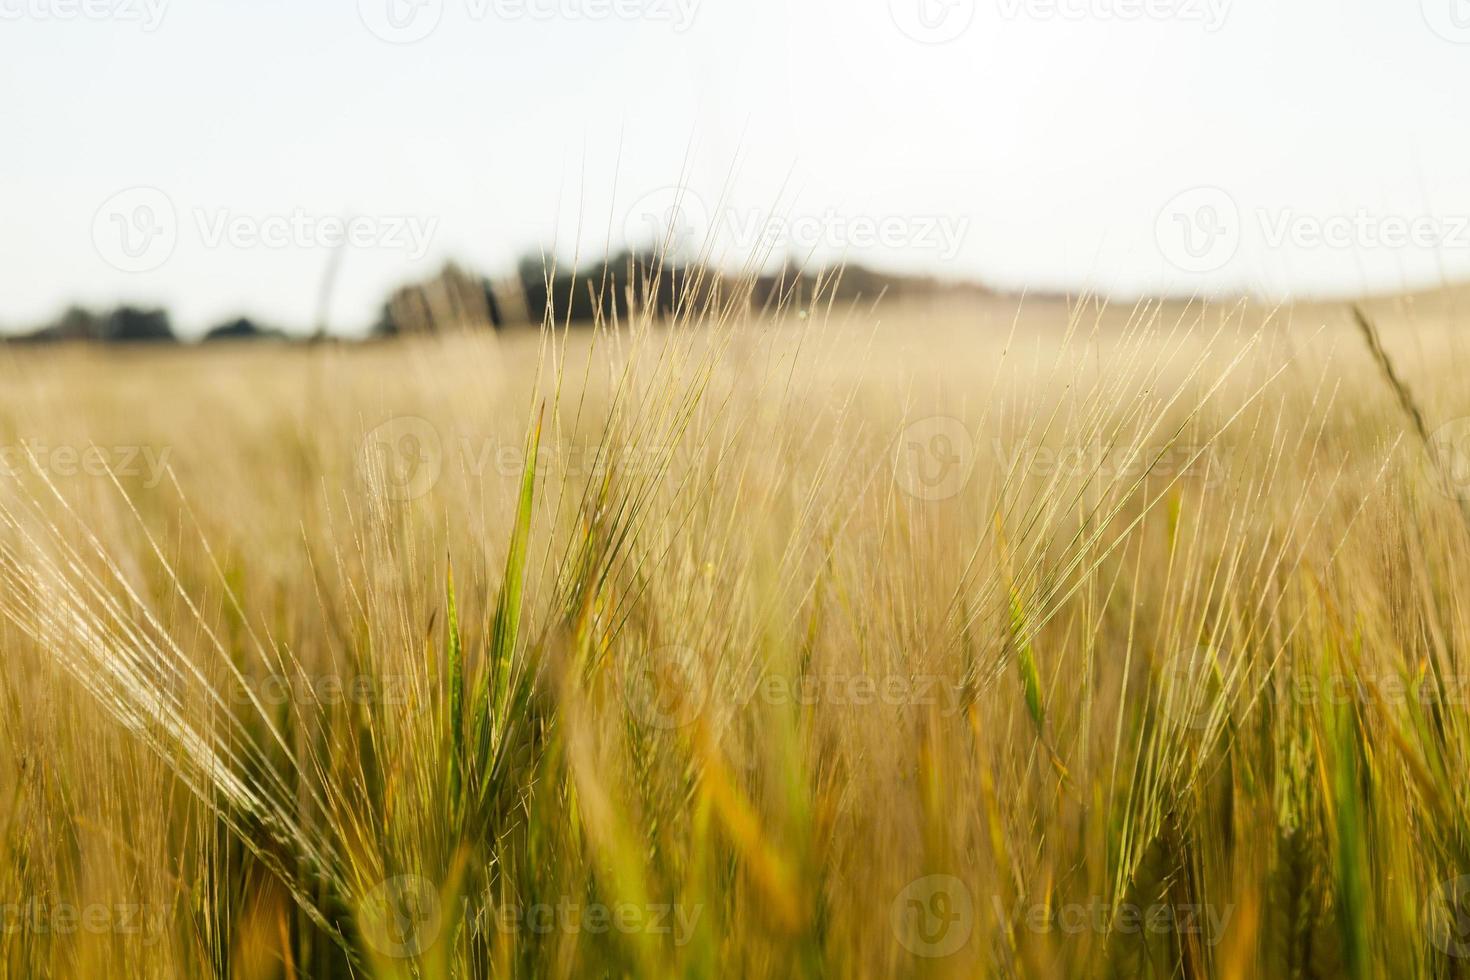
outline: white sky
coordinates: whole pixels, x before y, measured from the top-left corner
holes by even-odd
[[[493,273],[544,243],[591,257],[645,233],[647,212],[665,213],[684,175],[680,234],[701,239],[711,227],[720,253],[731,258],[757,247],[758,217],[775,209],[792,221],[775,247],[1017,287],[1134,293],[1248,290],[1277,296],[1381,290],[1436,283],[1470,274],[1470,2],[1462,0],[473,0],[0,0],[0,327],[29,328],[71,303],[165,303],[186,335],[243,313],[298,330],[311,326],[333,239],[324,218],[359,216],[330,313],[334,330],[364,329],[389,289],[454,257]],[[396,23],[419,41],[389,44]]]

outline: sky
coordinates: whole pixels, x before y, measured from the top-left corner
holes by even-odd
[[[499,276],[526,252],[592,259],[658,238],[733,265],[759,256],[854,262],[1013,289],[1101,293],[1109,296],[1251,294],[1281,298],[1378,292],[1470,279],[1470,0],[625,0],[0,0],[0,331],[32,328],[74,303],[166,305],[185,336],[241,315],[302,332],[316,324],[328,268],[338,268],[324,315],[334,332],[362,333],[393,286],[430,275],[449,259]]]

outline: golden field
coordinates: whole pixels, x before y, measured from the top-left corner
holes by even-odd
[[[1370,303],[1392,376],[1341,305],[1117,304],[1046,299],[791,305],[765,317],[731,306],[587,329],[462,334],[391,343],[145,350],[0,348],[0,637],[0,974],[7,976],[449,977],[1447,977],[1470,973],[1470,714],[1470,421],[1458,293]]]

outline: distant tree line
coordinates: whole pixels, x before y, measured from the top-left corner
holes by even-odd
[[[119,343],[173,343],[177,341],[169,313],[162,309],[144,309],[125,304],[111,311],[100,313],[77,306],[70,307],[56,320],[31,332],[8,338],[12,342],[27,343],[70,342]],[[262,326],[247,318],[237,318],[217,325],[208,331],[202,339],[209,341],[232,339],[286,339],[282,331]]]
[[[637,312],[661,318],[732,304],[758,309],[803,306],[813,301],[875,300],[881,295],[931,293],[952,289],[929,279],[891,275],[852,265],[838,270],[783,269],[751,276],[734,276],[703,266],[665,262],[646,255],[623,253],[576,270],[565,270],[534,255],[521,259],[513,276],[493,281],[450,262],[432,278],[400,287],[389,296],[370,332],[375,337],[432,334],[465,329],[498,329],[515,324],[625,322]],[[177,340],[168,311],[124,306],[103,313],[72,306],[53,322],[9,340],[23,342],[169,343]],[[206,341],[287,339],[285,332],[240,316],[212,327],[202,338]]]

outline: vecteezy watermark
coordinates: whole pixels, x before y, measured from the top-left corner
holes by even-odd
[[[561,445],[547,443],[537,448],[535,466],[538,481],[554,473],[561,479],[584,478],[600,478],[609,472],[655,474],[674,457],[670,447],[656,444],[639,446],[592,443],[573,443]],[[530,463],[524,444],[490,438],[477,439],[462,434],[455,442],[459,463],[467,474],[476,479],[483,479],[492,475],[519,482]]]
[[[819,671],[792,676],[772,671],[728,695],[728,704],[740,710],[728,719],[711,710],[706,716],[713,722],[712,726],[732,768],[753,771],[762,763],[764,754],[760,736],[762,720],[772,716],[754,707],[781,709],[789,715],[793,709],[817,707],[864,709],[878,708],[926,708],[941,718],[957,718],[973,701],[965,685],[943,676],[920,673],[895,673],[883,675],[864,672]],[[702,712],[711,698],[707,696],[697,703]],[[675,717],[677,723],[686,724],[693,718]]]
[[[1470,44],[1470,3],[1465,0],[1420,0],[1421,10],[1424,21],[1434,33],[1445,40],[1459,44]]]
[[[1470,499],[1470,417],[1459,417],[1441,424],[1430,434],[1429,445],[1431,465],[1436,468],[1436,472],[1430,474],[1431,481],[1445,493],[1459,499]]]
[[[98,22],[110,21],[137,25],[145,32],[153,32],[161,25],[171,0],[0,0],[0,21],[44,21],[71,22],[80,20]]]
[[[1162,481],[1196,476],[1209,484],[1222,477],[1223,468],[1214,464],[1210,448],[1186,444],[1171,444],[1163,446],[1114,446],[1073,444],[1056,447],[1017,445],[1007,449],[999,438],[992,440],[994,460],[1004,474],[1010,475],[1021,474],[1045,478],[1060,477],[1082,478],[1103,486],[1121,484],[1125,486],[1145,476]]]
[[[338,248],[346,245],[358,249],[375,249],[404,252],[410,259],[419,260],[427,254],[439,225],[438,216],[392,215],[358,215],[345,218],[338,215],[317,215],[298,207],[288,212],[260,214],[242,213],[227,208],[194,210],[193,215],[199,238],[206,248],[232,247],[237,249]]]
[[[1212,695],[1214,678],[1225,674],[1218,651],[1208,646],[1200,645],[1184,651],[1164,665],[1158,689],[1159,705],[1164,715],[1178,726],[1197,732],[1207,729],[1217,703],[1217,697]]]
[[[52,445],[44,440],[23,440],[17,444],[0,446],[0,474],[16,475],[27,472],[48,477],[69,478],[80,476],[103,478],[142,478],[144,489],[154,489],[161,483],[167,471],[171,447],[140,446]]]
[[[644,653],[636,652],[622,659],[617,681],[625,709],[630,717],[650,728],[671,731],[684,728],[702,717],[709,720],[731,753],[729,759],[738,768],[753,768],[760,760],[754,729],[742,724],[739,716],[723,724],[719,713],[711,708],[717,691],[706,683],[706,669],[691,648],[667,645]],[[942,676],[927,674],[895,674],[881,675],[827,671],[791,677],[777,672],[767,673],[739,691],[726,693],[721,700],[738,709],[765,708],[790,709],[818,706],[861,708],[886,707],[929,707],[946,719],[958,716],[969,704],[964,686]],[[763,714],[746,712],[744,719],[760,719]]]
[[[890,17],[898,30],[911,39],[924,44],[942,44],[957,39],[969,29],[975,18],[977,6],[976,0],[889,0]]]
[[[443,469],[443,446],[438,431],[428,420],[415,416],[396,416],[380,424],[365,435],[359,446],[356,463],[359,477],[370,491],[390,500],[403,502],[417,499],[429,493],[437,483]]]
[[[679,645],[666,645],[646,651],[636,651],[622,660],[618,678],[624,705],[633,718],[653,728],[671,730],[690,724],[699,716],[709,695],[703,665],[694,649]]]
[[[1300,676],[1292,677],[1281,687],[1267,687],[1256,695],[1261,699],[1275,701],[1285,699],[1303,706],[1319,705],[1340,706],[1356,704],[1376,704],[1388,708],[1410,706],[1429,707],[1438,705],[1460,707],[1470,706],[1470,676],[1444,673],[1413,678],[1395,670],[1374,668],[1352,674],[1335,672],[1324,677]]]
[[[1237,253],[1241,240],[1241,224],[1238,206],[1232,196],[1218,187],[1201,186],[1178,193],[1160,210],[1155,223],[1155,235],[1157,246],[1166,260],[1183,271],[1195,273],[1213,272],[1225,267]]]
[[[997,0],[1002,17],[1009,20],[1019,19],[1112,22],[1132,22],[1149,21],[1200,24],[1206,32],[1212,33],[1220,29],[1228,18],[1233,0]]]
[[[584,21],[597,23],[611,21],[644,22],[668,24],[675,33],[683,33],[693,25],[701,0],[454,0],[466,19],[476,24],[491,20],[502,22]],[[389,43],[408,44],[423,40],[435,32],[444,20],[445,0],[358,0],[359,15],[362,22],[374,36]]]
[[[999,896],[992,896],[992,904],[998,921],[1012,932],[1022,930],[1039,934],[1059,932],[1069,937],[1089,933],[1099,934],[1196,936],[1204,946],[1216,946],[1222,939],[1235,910],[1233,904],[1218,907],[1209,903],[1150,903],[1112,902],[1096,897],[1077,902],[1016,904],[1008,909]]]
[[[433,424],[415,415],[389,418],[366,435],[359,447],[357,470],[368,488],[397,500],[412,500],[429,493],[448,467],[477,482],[496,478],[519,483],[532,463],[523,441],[452,433],[443,438]],[[650,475],[659,473],[681,457],[676,446],[657,444],[630,445],[613,443],[547,442],[537,447],[534,462],[537,479],[602,479],[607,473]]]
[[[1422,908],[1422,920],[1434,947],[1446,955],[1456,959],[1470,958],[1470,875],[1464,875],[1440,883],[1426,898]]]
[[[938,501],[951,498],[959,494],[968,483],[973,471],[977,455],[975,441],[966,425],[958,419],[950,416],[937,415],[917,420],[904,428],[897,439],[894,450],[894,479],[901,491],[919,500]]]
[[[642,195],[627,209],[623,224],[623,246],[630,251],[652,249],[663,255],[678,257],[696,255],[709,241],[715,219],[699,195],[686,188],[667,185]]]
[[[443,18],[445,0],[358,0],[358,12],[363,25],[375,36],[390,43],[407,44],[423,40],[436,30]]]
[[[1440,248],[1470,248],[1470,215],[1413,215],[1377,214],[1361,208],[1352,213],[1323,215],[1300,213],[1291,208],[1272,211],[1262,209],[1256,213],[1267,247],[1279,248],[1289,244],[1301,248],[1367,249]]]
[[[459,471],[472,480],[481,481],[496,478],[519,482],[532,462],[523,441],[460,433],[443,438],[433,424],[412,415],[390,418],[370,432],[361,445],[357,469],[369,486],[381,481],[385,493],[395,499],[406,500],[422,496],[431,490],[447,467]],[[536,448],[534,463],[537,479],[600,479],[612,471],[623,475],[656,474],[681,457],[677,446],[658,444],[581,443],[574,440],[564,443],[545,442]]]
[[[1258,711],[1267,705],[1296,707],[1374,705],[1386,709],[1450,707],[1458,709],[1470,706],[1470,675],[1422,670],[1396,669],[1390,665],[1367,665],[1354,672],[1336,671],[1318,675],[1302,672],[1283,672],[1264,682],[1245,678],[1232,669],[1231,661],[1221,649],[1203,645],[1184,651],[1160,667],[1156,694],[1162,714],[1177,726],[1203,732],[1217,716],[1231,710]]]
[[[832,207],[820,213],[785,216],[764,216],[759,211],[729,209],[722,214],[723,225],[716,231],[725,233],[738,255],[782,251],[806,254],[822,248],[832,252],[881,248],[930,253],[939,261],[950,262],[958,255],[969,229],[970,219],[966,216],[930,214],[846,214]]]
[[[943,717],[954,717],[964,709],[965,693],[963,687],[944,677],[926,674],[892,674],[880,676],[864,673],[810,673],[792,679],[780,674],[766,674],[752,689],[742,704],[756,702],[773,707],[810,706],[818,705],[864,707],[879,705],[892,707],[929,706],[937,708]]]
[[[553,901],[501,902],[488,891],[482,895],[462,895],[455,901],[468,934],[475,939],[486,939],[494,933],[538,935],[612,934],[665,936],[679,948],[692,941],[705,908],[698,904],[634,902],[587,902],[565,895]],[[379,955],[391,959],[416,959],[432,948],[445,934],[446,898],[430,879],[416,874],[405,874],[387,879],[366,893],[357,904],[357,927],[366,945]]]
[[[364,942],[373,950],[382,956],[395,959],[413,959],[432,947],[439,937],[444,925],[444,908],[438,889],[428,879],[418,875],[406,874],[387,879],[366,893],[357,906],[357,925]]]
[[[922,252],[946,263],[957,258],[970,229],[970,218],[962,215],[889,213],[885,214],[851,213],[832,207],[813,213],[773,214],[756,209],[729,207],[711,210],[695,192],[674,186],[660,188],[639,197],[628,209],[623,223],[624,247],[631,252],[652,251],[675,258],[689,258],[705,250],[744,257],[786,253],[803,256],[822,250],[835,254],[878,248]]]
[[[149,271],[162,266],[172,254],[178,243],[178,221],[173,202],[163,191],[153,187],[141,186],[123,190],[107,199],[94,214],[92,229],[92,243],[104,261],[120,271],[132,273]]]
[[[612,20],[649,22],[668,24],[675,33],[683,33],[692,26],[702,0],[464,0],[471,20],[491,18],[504,21],[530,20],[535,21],[551,21],[555,20],[599,22]]]
[[[171,911],[168,907],[136,903],[88,903],[50,902],[34,898],[15,902],[0,902],[0,936],[22,935],[66,937],[81,935],[104,936],[110,935],[138,937],[145,945],[152,945],[164,937]]]
[[[1218,187],[1196,187],[1176,195],[1160,210],[1155,223],[1156,242],[1163,257],[1182,271],[1198,273],[1218,271],[1230,263],[1237,254],[1245,231],[1250,229],[1267,249],[1404,250],[1470,250],[1470,214],[1404,214],[1375,212],[1365,208],[1339,213],[1310,213],[1291,208],[1259,208],[1244,216],[1233,197]]]
[[[253,213],[227,208],[192,208],[190,222],[182,223],[172,198],[159,188],[142,186],[126,189],[108,198],[95,213],[92,226],[92,243],[105,262],[122,272],[136,273],[151,271],[165,265],[176,249],[183,230],[191,229],[206,249],[334,249],[344,246],[402,252],[415,261],[426,256],[439,227],[439,217],[396,214],[342,216],[313,213],[299,207],[279,212]]]
[[[890,923],[900,944],[912,954],[925,958],[944,958],[955,954],[969,943],[974,928],[975,916],[973,897],[967,885],[957,877],[945,874],[934,874],[911,881],[894,899],[890,907]]]
[[[230,701],[233,706],[242,707],[253,704],[272,707],[290,704],[317,706],[348,706],[366,707],[374,705],[401,706],[412,703],[412,678],[406,675],[365,675],[345,676],[337,674],[311,675],[273,675],[238,678],[231,684]]]
[[[489,919],[489,926],[501,934],[529,934],[538,936],[587,934],[600,935],[614,932],[626,935],[668,936],[674,947],[682,947],[691,942],[704,910],[700,904],[614,902],[610,904],[595,902],[580,902],[564,895],[554,902],[541,901],[526,904],[485,902],[481,915],[467,914],[471,932],[479,936],[488,932],[485,920]]]

